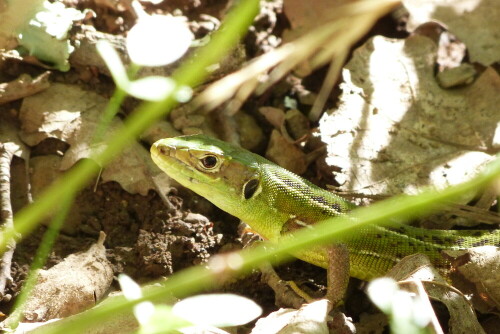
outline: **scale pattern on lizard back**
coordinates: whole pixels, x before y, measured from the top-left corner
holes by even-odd
[[[397,227],[384,227],[372,225],[356,230],[354,235],[346,238],[345,242],[349,250],[351,276],[363,279],[370,279],[384,274],[405,256],[417,253],[427,254],[433,264],[445,274],[448,270],[450,265],[440,253],[442,250],[463,249],[486,245],[500,246],[500,231],[479,230],[461,231],[428,230],[401,224],[391,224]],[[294,224],[295,219],[308,225],[327,218],[344,215],[356,207],[353,204],[276,165],[271,163],[261,166],[263,184],[263,195],[269,200],[269,204],[276,207],[279,211],[288,213],[295,218],[283,224],[282,233],[292,231],[302,224]],[[323,248],[318,247],[295,255],[304,260],[325,268],[327,267],[327,255]]]

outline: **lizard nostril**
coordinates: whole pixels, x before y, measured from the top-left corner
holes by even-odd
[[[168,155],[169,151],[167,147],[162,145],[158,145],[158,150],[161,154],[166,155]]]

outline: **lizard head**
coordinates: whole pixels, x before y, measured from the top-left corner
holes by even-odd
[[[218,206],[226,211],[242,204],[242,200],[248,199],[260,192],[258,165],[266,160],[259,156],[243,149],[222,141],[203,135],[191,135],[158,140],[151,148],[151,155],[153,160],[162,170],[179,183],[211,201]]]

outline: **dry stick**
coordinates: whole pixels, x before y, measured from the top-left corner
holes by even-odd
[[[8,229],[13,228],[13,215],[11,203],[10,182],[11,176],[10,171],[10,167],[13,156],[18,147],[14,144],[10,142],[5,143],[0,143],[0,204],[2,229]],[[13,281],[11,274],[11,266],[13,254],[16,246],[16,242],[13,238],[7,245],[7,249],[0,259],[0,297],[2,301],[9,301],[12,296],[4,294],[6,287],[11,285]]]
[[[334,85],[338,79],[348,54],[348,50],[340,50],[334,54],[326,77],[323,83],[317,98],[315,101],[309,114],[309,119],[315,122],[318,121],[329,96],[333,89]]]
[[[498,180],[497,180],[491,184],[484,192],[478,201],[475,205],[475,207],[481,208],[487,210],[488,210],[493,206],[494,202],[498,200],[500,185],[500,181]]]
[[[0,83],[0,104],[4,104],[13,101],[29,96],[33,95],[48,88],[49,88],[50,84],[48,80],[50,73],[48,71],[43,73],[34,79],[30,76],[25,74],[20,75],[17,79],[7,83]]]

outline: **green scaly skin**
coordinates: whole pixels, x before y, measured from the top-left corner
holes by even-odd
[[[216,139],[202,135],[160,139],[151,148],[152,159],[164,172],[184,186],[204,197],[223,210],[246,222],[254,230],[265,238],[275,242],[283,239],[286,233],[327,218],[344,215],[354,208],[353,204],[317,186],[256,154]],[[449,265],[440,254],[441,250],[462,249],[485,245],[494,245],[498,247],[500,243],[500,230],[488,231],[459,231],[427,230],[400,224],[395,226],[393,223],[390,228],[375,226],[368,226],[356,232],[354,236],[344,239],[349,251],[350,267],[350,275],[359,279],[368,280],[383,275],[405,256],[417,253],[426,254],[436,267],[445,271]],[[302,251],[294,255],[302,260],[324,268],[329,265],[325,248],[316,247],[308,251]]]

